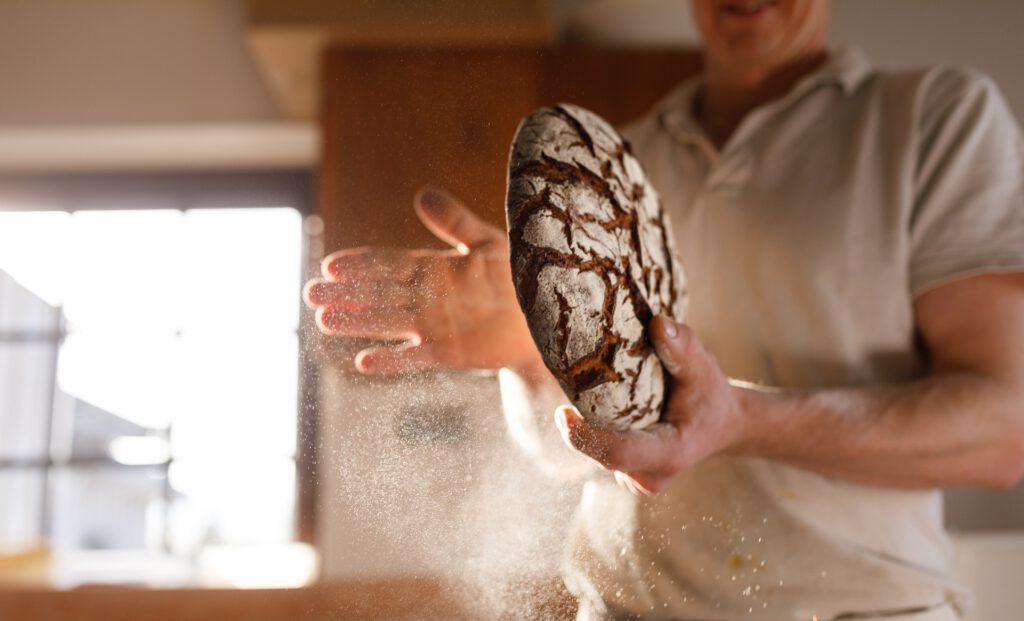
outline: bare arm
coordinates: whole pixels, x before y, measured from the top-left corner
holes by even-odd
[[[718,452],[768,457],[832,476],[880,486],[906,488],[969,486],[1004,488],[1017,484],[1024,471],[1024,273],[972,276],[921,294],[915,305],[916,320],[932,361],[931,375],[919,381],[900,384],[804,391],[772,391],[730,384],[694,334],[683,326],[675,327],[660,319],[653,329],[656,347],[674,376],[674,390],[666,413],[668,421],[647,432],[614,434],[589,428],[571,410],[560,410],[559,423],[567,440],[609,469],[624,472],[641,491],[660,491],[676,473]]]
[[[979,486],[1001,488],[1015,485],[1024,471],[1024,274],[971,277],[927,292],[914,304],[917,322],[934,366],[928,378],[905,384],[784,394],[741,390],[743,409],[748,411],[754,433],[740,451],[779,458],[823,473],[877,485],[901,487]]]

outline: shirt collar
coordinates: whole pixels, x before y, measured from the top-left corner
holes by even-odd
[[[872,67],[868,58],[859,48],[851,47],[839,47],[830,52],[828,60],[819,70],[806,79],[811,80],[816,80],[816,83],[826,83],[830,81],[837,83],[841,86],[844,96],[851,96],[872,71]]]
[[[847,47],[840,47],[830,51],[827,59],[819,68],[799,81],[789,93],[776,102],[784,107],[806,93],[818,87],[833,84],[838,86],[844,96],[850,97],[872,72],[871,64],[866,55],[857,48]],[[683,82],[659,102],[655,108],[662,125],[671,131],[681,131],[685,133],[700,132],[700,127],[692,113],[695,98],[703,84],[703,76],[697,76]]]

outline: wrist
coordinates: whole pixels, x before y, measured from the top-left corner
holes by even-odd
[[[776,399],[778,391],[740,380],[729,379],[730,386],[733,396],[735,438],[727,451],[737,455],[748,456],[764,455],[765,443],[771,436],[770,425],[768,421],[771,410],[771,402]]]

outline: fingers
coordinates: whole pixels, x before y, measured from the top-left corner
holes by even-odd
[[[654,348],[666,370],[675,378],[682,370],[682,361],[684,357],[685,340],[688,335],[684,330],[690,330],[686,327],[665,316],[655,316],[650,323],[650,331]]]
[[[650,333],[654,348],[662,363],[677,383],[684,385],[691,384],[695,385],[706,379],[709,363],[713,366],[717,365],[712,354],[705,348],[693,329],[666,316],[657,316],[651,320]]]
[[[614,471],[613,475],[617,483],[626,490],[638,496],[648,496],[653,494],[653,492],[639,484],[635,478],[630,474],[619,471]]]
[[[647,472],[634,471],[630,472],[625,472],[621,470],[613,470],[612,473],[615,480],[622,488],[637,496],[650,496],[659,493],[667,486],[671,479],[671,476],[665,476]]]
[[[388,308],[366,308],[362,309],[321,306],[316,310],[316,321],[321,331],[329,335],[383,339],[387,340],[406,339],[418,339],[418,334],[415,327],[415,315],[407,310]]]
[[[355,280],[400,283],[408,283],[415,279],[418,274],[437,268],[457,255],[454,251],[412,250],[394,248],[364,247],[343,250],[328,255],[321,263],[321,270],[325,279],[329,281],[351,281]]]
[[[416,318],[427,301],[443,298],[441,274],[449,270],[452,260],[463,260],[453,251],[417,251],[381,248],[356,248],[333,253],[321,263],[325,279],[314,279],[305,286],[303,296],[307,304],[316,309],[317,326],[327,335],[390,339],[416,338]]]
[[[604,438],[586,425],[578,411],[572,406],[566,405],[555,409],[555,423],[564,441],[568,447],[588,457],[601,467],[608,469],[603,459],[605,446],[600,443]]]
[[[636,491],[629,490],[638,495],[648,496],[660,493],[667,487],[671,481],[671,477],[644,472],[631,472],[623,474]]]
[[[412,304],[414,296],[411,288],[391,282],[351,280],[332,282],[317,279],[309,282],[304,288],[303,297],[309,307],[328,306],[336,306],[359,309],[375,307],[407,308]]]
[[[382,347],[367,349],[358,353],[355,359],[355,365],[358,370],[366,374],[377,375],[394,375],[415,372],[435,368],[438,364],[429,345],[408,344],[396,347]]]
[[[673,473],[678,470],[676,429],[668,424],[655,424],[642,431],[617,432],[600,429],[587,424],[577,410],[571,406],[563,406],[556,410],[555,420],[564,440],[570,447],[587,456],[607,470],[627,472]]]
[[[457,199],[443,190],[427,187],[417,192],[414,201],[414,208],[421,221],[434,235],[458,249],[461,254],[468,254],[469,250],[504,239],[504,233],[497,228],[481,220]]]

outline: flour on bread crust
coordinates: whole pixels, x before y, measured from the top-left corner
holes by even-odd
[[[657,194],[627,144],[606,121],[586,110],[567,103],[537,110],[523,120],[513,142],[509,167],[507,207],[513,281],[532,335],[546,364],[589,423],[618,430],[642,428],[658,420],[663,406],[667,376],[647,337],[647,326],[654,315],[665,314],[681,319],[681,271],[675,261],[666,220]]]

